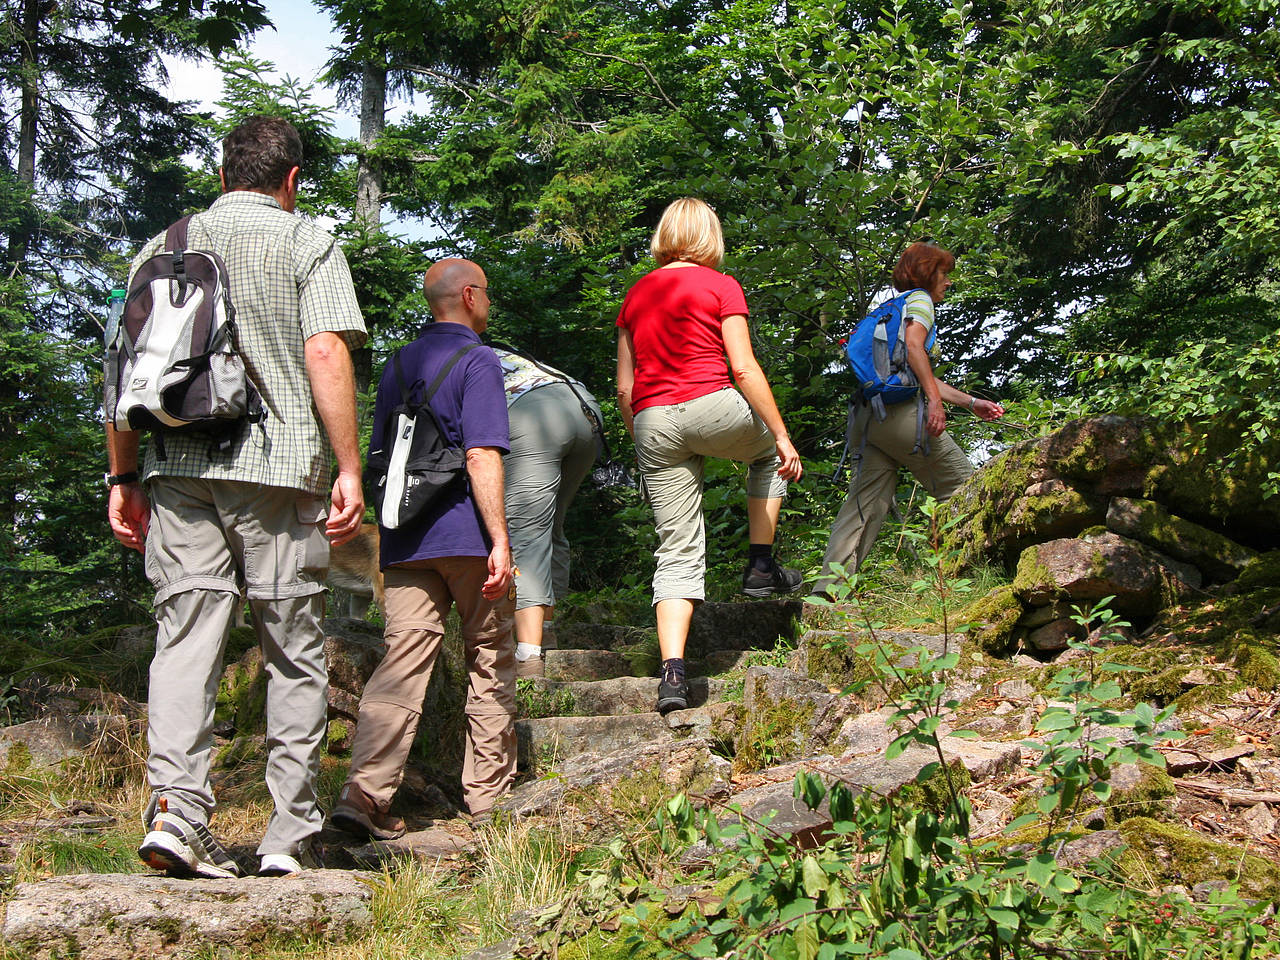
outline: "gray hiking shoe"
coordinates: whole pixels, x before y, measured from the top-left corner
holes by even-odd
[[[749,564],[743,575],[742,593],[751,597],[761,598],[779,594],[788,594],[793,593],[800,588],[803,578],[799,571],[783,567],[775,563],[769,572],[761,572],[756,570]]]
[[[167,810],[167,802],[161,797],[161,808],[151,823],[150,828],[138,850],[139,859],[154,869],[160,870],[171,876],[186,878],[197,877],[225,879],[241,877],[241,870],[235,861],[203,824],[189,822],[181,816]]]

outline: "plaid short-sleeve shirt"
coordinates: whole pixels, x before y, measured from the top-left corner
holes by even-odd
[[[193,217],[188,228],[188,247],[218,252],[227,266],[240,343],[248,375],[261,394],[266,414],[263,424],[247,426],[227,453],[210,453],[207,437],[167,433],[164,438],[165,460],[157,460],[155,443],[148,444],[143,477],[171,476],[234,480],[295,489],[319,495],[328,494],[331,481],[331,455],[326,434],[316,412],[303,352],[306,339],[319,332],[336,332],[352,350],[363,345],[368,337],[344,254],[332,235],[281,208],[274,198],[250,190],[225,193],[207,210]],[[164,249],[163,232],[145,245],[133,262],[129,280],[143,261]]]

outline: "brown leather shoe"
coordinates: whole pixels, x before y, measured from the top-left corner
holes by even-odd
[[[354,835],[377,840],[392,840],[403,835],[407,829],[403,819],[378,810],[377,806],[355,785],[348,783],[343,788],[339,798],[330,815],[330,821],[336,827]]]
[[[544,676],[544,660],[542,656],[537,656],[524,661],[516,660],[516,675],[517,679],[526,678],[539,678]]]

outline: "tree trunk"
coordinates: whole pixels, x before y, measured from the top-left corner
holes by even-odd
[[[21,65],[19,73],[21,90],[19,114],[19,131],[16,162],[17,175],[19,182],[33,188],[35,184],[37,122],[39,106],[39,76],[40,68],[38,50],[39,30],[41,21],[40,0],[21,0],[21,37],[19,54]],[[30,241],[30,232],[23,218],[8,232],[5,258],[10,268],[4,272],[12,274],[26,257]]]
[[[21,78],[20,130],[17,163],[17,172],[19,180],[29,185],[35,185],[36,134],[36,123],[38,108],[39,59],[37,46],[39,35],[40,18],[39,0],[24,0],[22,9]]]
[[[370,152],[383,134],[385,127],[386,87],[387,71],[385,63],[366,62],[363,66],[359,137],[361,146],[357,172],[356,220],[372,230],[379,229],[383,191],[383,175],[380,162],[370,157]]]

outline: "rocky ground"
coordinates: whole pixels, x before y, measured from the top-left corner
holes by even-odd
[[[1038,718],[1054,704],[1050,681],[1061,668],[1118,664],[1122,710],[1140,700],[1177,708],[1164,727],[1177,738],[1160,747],[1165,768],[1137,764],[1113,770],[1110,801],[1078,810],[1077,839],[1058,852],[1061,861],[1082,864],[1105,854],[1117,855],[1132,882],[1153,891],[1177,887],[1198,898],[1232,882],[1250,899],[1280,900],[1280,663],[1280,551],[1265,549],[1276,510],[1252,506],[1253,545],[1243,546],[1213,519],[1220,491],[1197,497],[1132,453],[1132,422],[1103,419],[1077,431],[1074,456],[1043,441],[1009,453],[1026,488],[1008,495],[1009,471],[995,496],[989,466],[969,486],[965,550],[982,541],[1018,570],[1011,583],[982,598],[953,597],[948,623],[973,622],[973,629],[944,637],[938,623],[908,631],[868,631],[861,610],[778,601],[703,604],[697,612],[688,652],[695,679],[691,708],[662,717],[655,713],[657,651],[652,630],[601,605],[556,625],[543,679],[520,683],[520,785],[501,805],[500,820],[549,823],[579,846],[602,843],[645,822],[661,800],[680,791],[734,819],[774,815],[771,828],[815,844],[831,825],[830,813],[793,800],[792,781],[802,769],[880,794],[929,789],[916,776],[936,755],[918,746],[887,762],[894,687],[871,683],[867,658],[850,652],[874,639],[892,660],[911,648],[961,653],[948,676],[940,740],[974,808],[973,836],[995,837],[1040,794]],[[489,829],[459,815],[456,790],[463,669],[455,649],[439,662],[427,698],[423,738],[397,804],[411,831],[398,842],[361,844],[327,831],[328,870],[285,881],[175,882],[143,875],[71,875],[16,882],[6,892],[3,937],[16,956],[107,958],[188,953],[214,944],[234,954],[301,931],[328,940],[362,937],[370,922],[368,873],[405,860],[466,864]],[[140,782],[137,753],[146,709],[128,696],[31,679],[13,691],[23,723],[0,728],[0,790],[39,769],[98,768]],[[237,635],[219,696],[217,774],[220,792],[261,774],[262,670],[249,638]],[[379,658],[379,631],[360,621],[334,619],[329,624],[331,789],[340,779],[361,689]],[[119,815],[90,801],[54,797],[41,816],[0,821],[0,870],[15,871],[29,849],[51,837],[82,838],[120,834]],[[1109,596],[1132,626],[1092,633],[1069,614]],[[496,960],[528,952],[548,915],[513,919],[517,936],[477,954]],[[120,634],[119,645],[147,647],[146,631]],[[1092,658],[1072,645],[1088,639],[1101,649]],[[233,848],[249,866],[253,849],[247,840]]]

